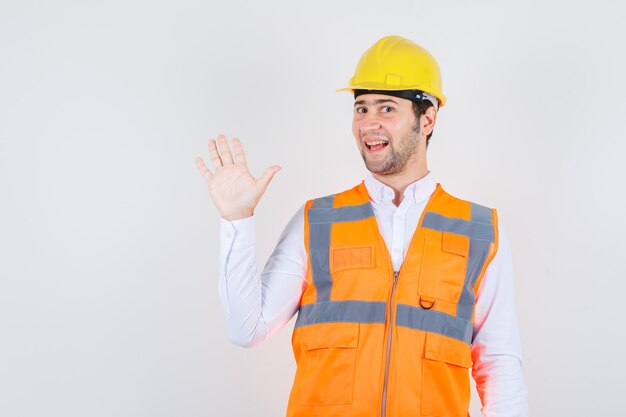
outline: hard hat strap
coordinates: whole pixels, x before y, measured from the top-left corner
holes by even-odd
[[[430,94],[420,90],[376,90],[354,89],[354,99],[363,94],[379,94],[392,96],[406,99],[414,102],[418,102],[424,100],[430,101],[437,110],[439,106],[438,99]]]

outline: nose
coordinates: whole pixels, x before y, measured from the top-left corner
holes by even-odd
[[[369,131],[376,130],[381,128],[381,124],[379,119],[379,115],[375,112],[371,111],[373,112],[368,112],[364,114],[362,118],[358,122],[359,127],[359,131],[362,133]]]

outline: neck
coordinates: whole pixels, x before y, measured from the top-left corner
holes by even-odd
[[[371,173],[379,181],[393,189],[395,194],[393,202],[395,206],[399,206],[403,199],[405,189],[411,184],[424,177],[428,174],[428,169],[426,160],[425,158],[414,162],[409,162],[401,172],[394,174],[383,174]]]

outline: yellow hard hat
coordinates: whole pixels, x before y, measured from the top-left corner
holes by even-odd
[[[385,91],[418,90],[429,94],[437,98],[440,107],[446,103],[446,99],[443,93],[439,65],[432,55],[426,50],[408,39],[398,36],[386,36],[378,41],[362,55],[357,65],[354,75],[350,80],[349,86],[336,91],[372,90]]]

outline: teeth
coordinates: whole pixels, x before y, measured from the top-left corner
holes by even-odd
[[[388,143],[388,141],[381,140],[379,141],[368,141],[367,140],[366,145],[371,146],[377,145],[385,143]]]

